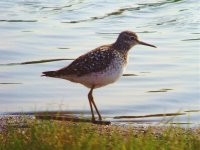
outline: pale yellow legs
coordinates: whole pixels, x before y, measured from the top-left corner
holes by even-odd
[[[95,103],[93,98],[92,94],[94,87],[95,86],[93,86],[88,94],[88,98],[89,102],[92,115],[92,121],[95,121],[95,117],[93,109],[93,105],[94,106],[97,113],[100,121],[102,120],[102,118]]]

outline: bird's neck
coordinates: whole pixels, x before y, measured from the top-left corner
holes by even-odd
[[[124,42],[119,41],[117,40],[116,42],[112,44],[113,49],[114,49],[123,54],[123,55],[127,55],[129,50],[133,47],[132,46]]]

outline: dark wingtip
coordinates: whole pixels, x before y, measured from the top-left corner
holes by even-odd
[[[42,72],[42,75],[41,76],[54,77],[56,75],[56,71],[45,71],[47,72]]]
[[[46,76],[45,74],[42,74],[41,77]]]

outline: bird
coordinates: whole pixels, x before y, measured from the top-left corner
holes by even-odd
[[[82,55],[73,61],[67,66],[57,70],[53,71],[48,71],[42,72],[42,76],[57,78],[64,79],[72,82],[79,83],[85,86],[90,89],[88,95],[89,104],[92,116],[91,121],[96,122],[94,110],[95,109],[98,116],[98,121],[102,121],[102,117],[95,103],[93,96],[93,90],[107,85],[116,82],[123,74],[127,65],[128,61],[128,53],[131,48],[136,45],[143,45],[152,47],[156,48],[156,46],[140,41],[136,33],[128,30],[122,32],[118,35],[117,39],[113,44],[103,45],[92,50]]]

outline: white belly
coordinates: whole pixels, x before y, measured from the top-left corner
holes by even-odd
[[[113,60],[109,66],[103,70],[99,72],[95,72],[88,74],[85,75],[80,77],[72,77],[67,79],[70,80],[70,81],[80,83],[89,88],[92,88],[90,87],[95,86],[95,88],[98,88],[112,83],[118,80],[122,75],[125,69],[125,64],[123,62],[119,61]]]

